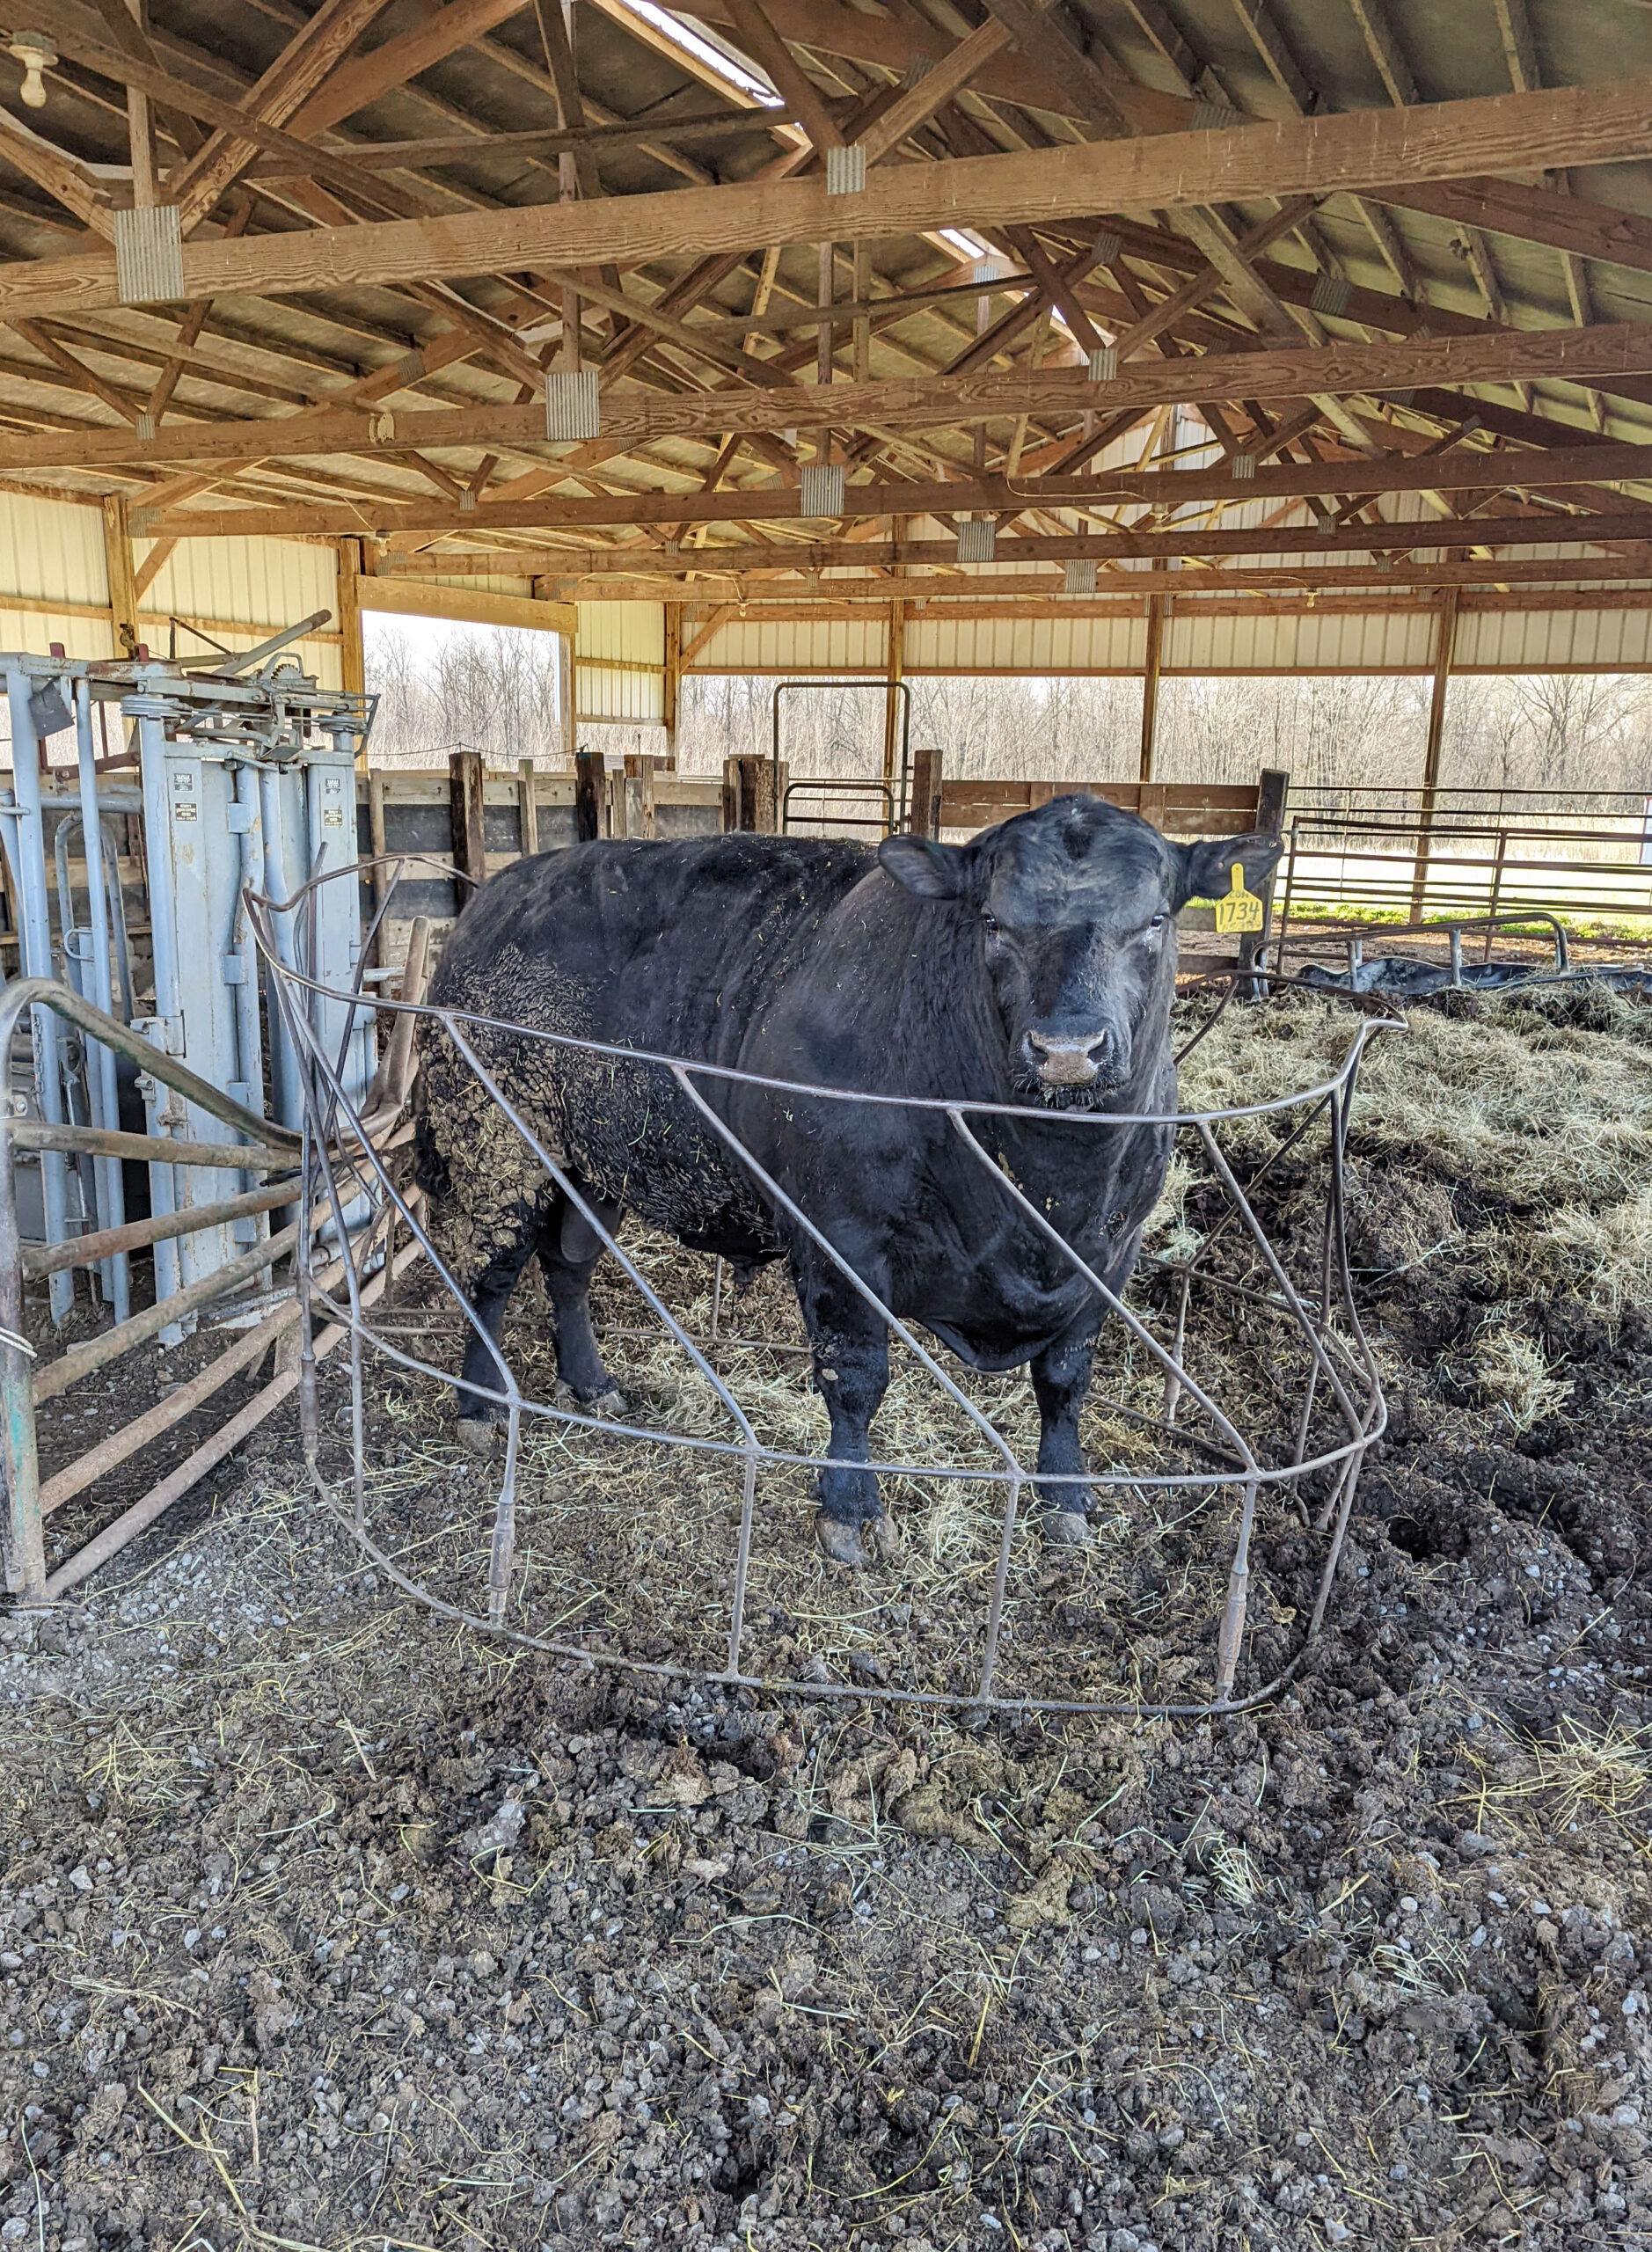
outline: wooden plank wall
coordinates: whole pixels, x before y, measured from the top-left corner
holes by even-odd
[[[575,776],[535,771],[526,763],[515,775],[483,769],[477,753],[453,754],[449,771],[374,770],[358,778],[358,835],[361,857],[378,861],[386,854],[411,856],[391,890],[393,870],[377,867],[363,889],[363,922],[369,922],[388,895],[389,907],[375,950],[376,967],[391,967],[404,961],[412,919],[421,915],[435,923],[438,942],[457,911],[456,866],[463,864],[465,837],[475,835],[474,809],[479,783],[483,867],[464,870],[476,878],[492,874],[528,852],[554,850],[575,842]],[[632,757],[603,778],[599,831],[603,836],[676,837],[717,833],[721,827],[721,784],[685,779],[653,759]]]

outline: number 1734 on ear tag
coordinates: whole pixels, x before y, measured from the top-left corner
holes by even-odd
[[[1243,864],[1237,861],[1232,865],[1230,891],[1217,898],[1215,908],[1215,927],[1218,934],[1242,933],[1260,931],[1263,928],[1264,912],[1262,901],[1246,888]]]

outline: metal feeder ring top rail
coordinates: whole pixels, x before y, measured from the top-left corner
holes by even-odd
[[[312,1366],[301,1388],[307,1452],[317,1487],[367,1554],[398,1586],[445,1616],[539,1651],[657,1678],[928,1707],[1060,1714],[1188,1716],[1243,1710],[1278,1693],[1322,1624],[1363,1457],[1385,1424],[1378,1365],[1355,1305],[1343,1225],[1348,1114],[1364,1049],[1378,1031],[1405,1028],[1403,1019],[1363,1008],[1337,1071],[1312,1086],[1250,1105],[1176,1113],[1052,1113],[1049,1117],[1078,1135],[1137,1124],[1170,1124],[1192,1138],[1226,1208],[1191,1256],[1155,1261],[1178,1302],[1172,1342],[1166,1342],[1091,1269],[1001,1172],[978,1137],[983,1121],[1027,1118],[1026,1106],[895,1095],[768,1078],[701,1061],[421,1004],[363,1001],[356,995],[342,1006],[422,1018],[427,1039],[443,1039],[544,1174],[564,1193],[649,1310],[660,1335],[708,1389],[728,1427],[721,1434],[600,1416],[524,1390],[503,1347],[486,1341],[497,1378],[471,1387],[503,1412],[507,1438],[487,1547],[486,1604],[472,1607],[432,1588],[391,1531],[369,1528],[365,1356],[445,1388],[456,1371],[403,1346],[406,1331],[372,1322],[361,1257],[344,1263],[342,1294],[303,1269],[299,1284],[308,1306],[351,1334],[349,1498],[324,1465]],[[893,1459],[852,1466],[956,1489],[996,1489],[1002,1502],[978,1663],[967,1687],[895,1687],[751,1671],[744,1663],[760,1471],[797,1472],[837,1466],[835,1457],[764,1441],[737,1383],[713,1365],[714,1342],[691,1334],[574,1180],[546,1128],[489,1064],[493,1035],[515,1049],[659,1070],[774,1209],[808,1236],[906,1349],[973,1435],[983,1460]],[[1181,1456],[1202,1452],[1212,1466],[1100,1468],[1088,1482],[1117,1496],[1180,1494],[1189,1506],[1229,1487],[1239,1490],[1238,1522],[1218,1614],[1210,1698],[1184,1702],[1004,1694],[998,1683],[1021,1498],[1027,1484],[1062,1485],[1028,1466],[1003,1431],[833,1245],[822,1226],[745,1147],[707,1096],[730,1082],[831,1105],[941,1114],[989,1178],[1123,1327],[1130,1351],[1163,1379],[1163,1412],[1120,1411]],[[721,1659],[652,1657],[520,1623],[528,1598],[517,1556],[525,1418],[531,1429],[739,1466],[741,1495]],[[401,1230],[425,1261],[461,1335],[486,1336],[429,1224],[371,1142],[318,1016],[342,997],[281,959],[276,924],[332,878],[323,874],[287,901],[249,896],[252,927],[303,1064],[306,1120],[303,1203],[331,1203],[342,1240],[346,1198],[329,1146],[358,1148],[388,1225],[387,1252]],[[1207,1287],[1286,1330],[1304,1366],[1292,1430],[1279,1445],[1254,1444],[1187,1364],[1188,1297]],[[1260,1495],[1295,1496],[1305,1524],[1305,1481],[1324,1488],[1316,1525],[1326,1544],[1311,1609],[1294,1650],[1269,1679],[1239,1694],[1252,1541]],[[1327,1181],[1312,1284],[1292,1279],[1250,1201],[1261,1179],[1323,1121]],[[1219,1127],[1296,1113],[1297,1123],[1244,1187],[1217,1142]],[[1211,1246],[1243,1246],[1254,1264],[1237,1282],[1204,1267]],[[1202,1416],[1211,1436],[1197,1437],[1174,1420],[1184,1401]]]

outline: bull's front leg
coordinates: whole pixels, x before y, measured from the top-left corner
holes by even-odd
[[[1087,1481],[1089,1466],[1078,1438],[1078,1417],[1090,1385],[1094,1343],[1105,1313],[1091,1307],[1060,1338],[1031,1361],[1031,1378],[1042,1422],[1035,1469],[1040,1480],[1036,1490],[1044,1509],[1042,1531],[1047,1542],[1081,1546],[1090,1540],[1089,1514],[1093,1496]],[[1041,1482],[1059,1478],[1073,1478],[1073,1483]]]
[[[800,1259],[793,1257],[793,1276],[813,1353],[815,1381],[828,1408],[830,1463],[818,1473],[816,1531],[821,1547],[833,1561],[855,1568],[898,1550],[899,1539],[885,1511],[874,1473],[853,1466],[870,1459],[870,1426],[888,1386],[888,1328],[875,1312],[812,1248]]]

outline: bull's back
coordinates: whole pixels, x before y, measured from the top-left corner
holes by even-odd
[[[679,844],[617,842],[584,844],[518,862],[482,886],[457,922],[429,989],[434,1005],[553,1035],[739,1068],[746,1042],[809,952],[821,922],[866,872],[872,857],[863,846],[828,841],[732,836]],[[592,1191],[692,1243],[753,1254],[776,1247],[766,1214],[745,1173],[662,1069],[596,1057],[580,1049],[472,1027],[465,1035],[501,1085]],[[483,1116],[492,1100],[444,1042],[426,1041],[423,1147],[436,1155],[432,1188],[472,1201],[493,1194],[468,1152],[486,1148],[497,1168],[499,1125]],[[720,1108],[719,1084],[703,1079],[700,1089]]]

